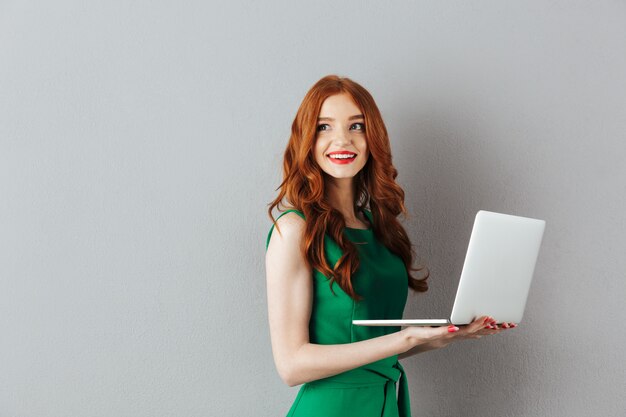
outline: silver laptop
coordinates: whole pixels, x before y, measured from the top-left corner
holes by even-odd
[[[493,317],[497,323],[509,322],[516,323],[521,322],[545,227],[545,221],[536,219],[480,210],[476,215],[451,315],[449,319],[353,320],[353,324],[371,326],[445,326],[450,324],[461,325],[471,323],[475,318],[485,315]]]

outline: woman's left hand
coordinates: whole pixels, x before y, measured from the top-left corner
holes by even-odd
[[[517,327],[517,323],[512,323],[504,322],[498,325],[492,317],[488,316],[482,316],[467,325],[456,326],[452,325],[448,326],[448,335],[420,345],[398,356],[401,359],[406,358],[418,353],[436,349],[444,348],[453,342],[470,339],[478,339],[484,336],[497,334],[508,329]]]
[[[497,324],[493,318],[489,316],[481,316],[468,325],[459,326],[459,331],[452,333],[454,338],[467,339],[478,339],[484,336],[497,334],[508,329],[517,327],[517,323],[511,323],[505,322]]]
[[[509,329],[517,327],[517,324],[505,322],[497,324],[493,318],[489,316],[480,316],[472,322],[466,325],[456,326],[452,325],[448,327],[450,333],[448,338],[439,339],[430,343],[425,349],[430,350],[445,347],[453,342],[470,339],[478,339],[484,336],[493,335]]]

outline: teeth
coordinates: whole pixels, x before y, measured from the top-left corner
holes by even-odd
[[[355,154],[350,155],[346,154],[333,154],[335,155],[330,155],[331,158],[338,159],[348,159],[352,158],[356,156]]]

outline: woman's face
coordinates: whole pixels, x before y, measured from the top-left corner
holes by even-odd
[[[315,160],[326,174],[337,179],[344,178],[353,178],[366,164],[369,154],[366,141],[364,116],[348,94],[340,93],[329,97],[323,102],[318,119],[317,126],[316,140],[314,148]]]

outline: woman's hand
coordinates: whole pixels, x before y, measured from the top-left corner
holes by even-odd
[[[454,332],[453,340],[478,339],[483,336],[496,334],[508,329],[518,326],[514,323],[509,323],[505,322],[498,325],[492,317],[488,316],[482,316],[470,323],[470,324],[460,327],[458,331]]]
[[[451,343],[457,341],[471,339],[478,339],[484,336],[496,334],[506,330],[518,326],[514,323],[502,323],[499,326],[491,316],[482,316],[467,325],[457,327],[453,325],[446,327],[407,327],[401,331],[405,332],[411,341],[413,346],[409,351],[399,355],[400,359],[419,353],[426,351],[445,347]]]

